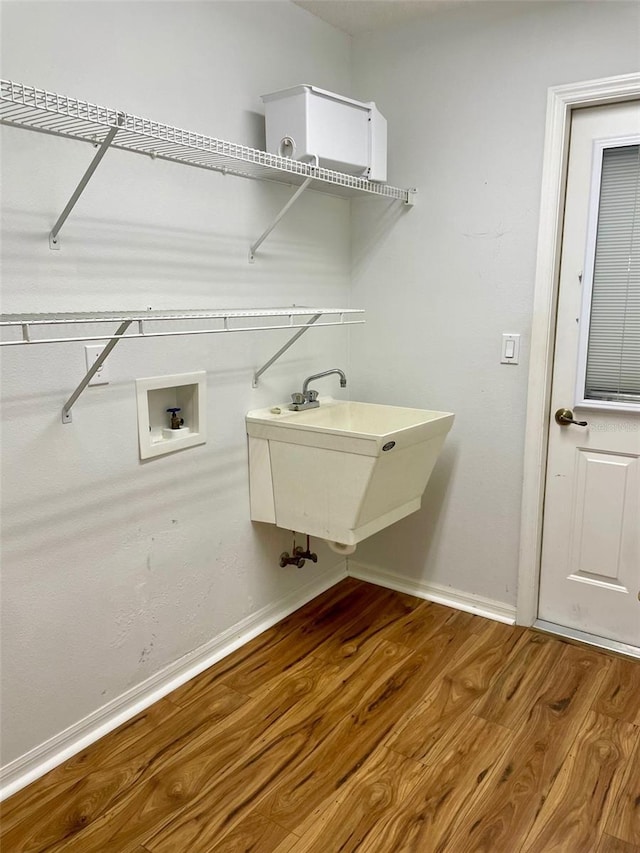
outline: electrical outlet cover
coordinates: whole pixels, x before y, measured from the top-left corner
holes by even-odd
[[[105,345],[100,344],[96,345],[85,345],[85,359],[87,371],[91,369],[96,361],[103,351]],[[89,385],[103,385],[109,383],[109,368],[106,360],[101,366],[98,372],[90,380]]]

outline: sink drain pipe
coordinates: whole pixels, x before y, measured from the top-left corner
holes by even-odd
[[[356,550],[357,545],[353,544],[346,544],[334,541],[325,540],[331,550],[338,554],[345,556],[352,555]]]

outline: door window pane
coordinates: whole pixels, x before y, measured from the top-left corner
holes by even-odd
[[[640,403],[640,144],[604,149],[595,253],[585,387],[585,399]]]

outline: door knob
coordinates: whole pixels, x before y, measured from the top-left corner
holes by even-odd
[[[584,427],[589,424],[585,421],[578,421],[573,418],[573,411],[566,408],[559,408],[555,414],[555,422],[561,426],[572,424]]]

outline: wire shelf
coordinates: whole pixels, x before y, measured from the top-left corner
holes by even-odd
[[[18,330],[22,337],[0,341],[0,346],[7,346],[152,337],[159,337],[253,331],[283,330],[308,328],[313,317],[317,327],[357,325],[365,322],[361,317],[365,309],[338,308],[290,307],[279,308],[195,310],[173,311],[153,310],[126,312],[60,312],[50,313],[0,314],[0,328]],[[99,328],[89,333],[79,332],[63,336],[33,337],[36,328],[39,334],[47,330],[41,327],[52,327],[50,331],[56,331],[63,326],[69,326],[74,330],[81,326],[105,324],[127,324],[127,332],[113,334]],[[159,328],[169,323],[175,324],[172,329]],[[261,320],[268,323],[250,322]],[[287,322],[278,322],[279,318]]]
[[[201,134],[192,132],[109,108],[6,80],[0,78],[0,123],[100,145],[112,129],[119,130],[111,142],[113,147],[157,158],[247,178],[269,180],[299,185],[309,178],[313,180],[313,188],[339,195],[350,196],[366,193],[411,204],[415,191],[378,183]]]

